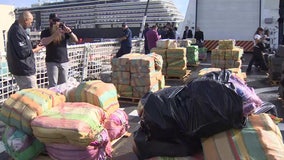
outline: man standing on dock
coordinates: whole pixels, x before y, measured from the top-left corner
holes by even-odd
[[[119,40],[121,44],[121,46],[119,50],[116,55],[116,58],[118,58],[125,54],[131,53],[132,45],[132,32],[128,27],[126,23],[122,23],[123,35]]]

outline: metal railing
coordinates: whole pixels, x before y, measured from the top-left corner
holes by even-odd
[[[100,73],[106,71],[111,71],[111,60],[118,50],[121,45],[117,42],[100,42],[98,43],[88,43],[76,45],[72,45],[68,46],[69,66],[69,77],[73,77],[79,82],[83,81],[87,79],[100,79]],[[19,90],[19,88],[14,79],[12,75],[9,73],[6,59],[5,55],[1,57],[0,74],[0,103],[2,103],[12,94]],[[48,84],[47,71],[45,63],[45,51],[35,54],[36,63],[36,67],[37,73],[36,72],[37,79],[37,83],[39,88],[47,88]],[[132,40],[132,53],[142,53],[144,46],[144,40]]]

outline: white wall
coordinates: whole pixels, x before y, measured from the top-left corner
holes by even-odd
[[[271,46],[277,47],[278,45],[278,31],[279,31],[278,27],[278,23],[277,21],[279,17],[279,0],[261,0],[261,9],[260,22],[259,22],[262,27],[265,28],[269,29],[271,33],[271,37],[273,45]],[[184,21],[179,24],[178,32],[183,34],[184,28],[187,25],[193,28],[196,24],[196,15],[198,11],[197,12],[196,5],[197,1],[205,1],[203,0],[189,0],[188,6]],[[256,29],[258,25],[259,24],[253,24],[255,25],[249,28],[254,28],[247,34],[249,35],[253,34],[253,33]],[[265,18],[272,18],[272,23],[270,24],[265,23]],[[255,3],[255,7],[259,7],[259,3]],[[235,1],[236,2],[240,0],[229,0],[231,1]],[[212,8],[211,12],[212,11],[215,11],[213,10],[217,8]],[[220,15],[220,19],[218,20],[222,19],[222,15]],[[259,19],[259,17],[255,17],[255,19]],[[206,34],[205,35],[205,39],[207,39]],[[210,10],[208,10],[208,13],[210,13]],[[212,4],[213,3],[215,2],[212,0]]]
[[[7,33],[10,27],[15,20],[15,18],[14,11],[15,7],[10,5],[1,5],[0,3],[0,11],[1,15],[0,22],[0,54],[3,54],[5,50],[4,39],[3,31],[5,31],[5,37],[7,41]]]
[[[279,28],[278,21],[277,21],[279,17],[279,0],[262,0],[262,7],[261,22],[261,26],[266,29],[269,29],[270,33],[271,43],[271,47],[276,49],[278,46],[278,41],[279,37],[278,36],[279,32]],[[265,21],[266,18],[272,18],[272,23],[267,24]]]
[[[179,24],[178,27],[178,31],[180,34],[182,36],[185,26],[189,26],[190,28],[195,27],[196,7],[196,0],[189,0],[188,6],[185,16],[184,21]],[[194,34],[194,32],[196,30],[192,30]]]

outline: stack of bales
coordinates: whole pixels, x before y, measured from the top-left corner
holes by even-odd
[[[196,39],[192,38],[193,39],[185,39],[177,41],[180,43],[178,43],[179,45],[177,46],[186,48],[187,65],[192,66],[192,65],[194,66],[198,64],[199,62],[199,49],[197,45],[192,45],[190,44],[194,44],[196,43]]]
[[[198,56],[199,60],[205,61],[207,58],[207,50],[208,52],[207,48],[203,47],[202,47],[198,49]]]
[[[187,67],[187,61],[186,52],[186,48],[180,47],[178,48],[171,48],[167,49],[167,77],[177,77],[181,78],[185,76],[186,75]]]
[[[161,39],[157,41],[157,47],[151,49],[151,53],[155,53],[162,56],[163,61],[162,72],[163,75],[167,75],[167,65],[168,67],[167,60],[167,49],[170,48],[176,48],[178,44],[177,45],[176,41],[167,39]]]
[[[217,68],[225,69],[232,68],[239,68],[237,69],[241,70],[241,58],[243,54],[243,49],[237,46],[235,46],[235,40],[220,40],[219,43],[219,45],[217,49],[213,49],[212,51],[211,58],[211,66]]]
[[[281,65],[282,67],[282,63],[284,60],[284,45],[279,45],[278,49],[276,53],[272,55],[269,55],[268,60],[268,66],[269,70],[268,71],[269,75],[269,79],[273,81],[279,81],[281,78],[281,71],[283,71]]]
[[[115,86],[111,84],[97,80],[93,81],[83,82],[67,91],[64,92],[65,96],[52,90],[46,89],[28,89],[22,90],[11,95],[4,103],[0,115],[0,119],[8,126],[3,136],[3,142],[8,153],[15,159],[28,160],[33,159],[45,150],[52,159],[79,159],[93,159],[106,158],[111,156],[111,141],[123,135],[128,128],[128,118],[124,111],[118,109],[119,105],[117,98],[117,94]],[[121,119],[120,123],[115,119]]]
[[[164,62],[162,70],[162,73],[168,77],[180,77],[180,78],[186,75],[187,63],[186,52],[186,48],[182,47],[177,47],[176,42],[177,41],[171,40],[160,40],[158,41],[157,42],[157,48],[155,48],[151,49],[151,52],[158,54],[162,56]],[[191,41],[189,40],[185,40],[184,43],[184,45],[190,45]]]
[[[164,88],[165,82],[164,76],[163,76],[161,71],[163,64],[163,58],[159,55],[153,53],[148,55],[140,54],[128,54],[121,57],[112,59],[112,67],[113,71],[112,76],[112,82],[116,87],[120,96],[128,98],[141,98],[146,93],[150,91],[153,92],[157,91],[160,89]]]
[[[192,66],[198,65],[199,63],[199,49],[197,45],[194,45],[186,47],[186,50],[187,54],[186,52],[187,61],[187,65]]]
[[[61,105],[65,102],[65,96],[61,95],[47,89],[25,89],[11,95],[4,103],[0,111],[0,120],[6,124],[7,126],[3,135],[3,140],[6,150],[9,155],[15,159],[28,160],[36,158],[40,153],[44,151],[45,147],[43,143],[39,141],[37,137],[34,136],[32,126],[31,128],[31,123],[36,117],[41,116],[45,112],[51,109],[56,106]]]
[[[155,53],[161,56],[163,61],[162,70],[161,70],[163,75],[166,75],[167,73],[167,51],[166,53],[167,49],[161,48],[153,48],[152,50],[151,48],[151,53]]]

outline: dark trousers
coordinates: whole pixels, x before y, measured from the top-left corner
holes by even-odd
[[[124,55],[125,54],[131,53],[131,47],[121,47],[117,53],[116,56],[116,58],[118,58]]]
[[[254,47],[253,55],[248,65],[247,70],[247,71],[251,71],[252,65],[255,64],[261,68],[259,69],[265,70],[267,69],[262,53],[262,49],[257,47]]]
[[[146,41],[145,40],[144,45],[145,54],[149,54],[150,52],[150,50],[148,46],[148,42]]]

